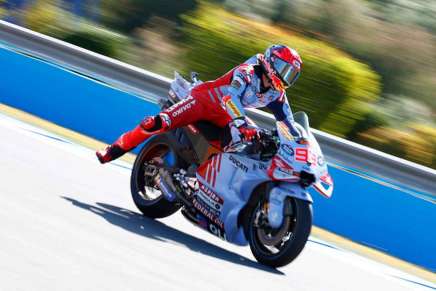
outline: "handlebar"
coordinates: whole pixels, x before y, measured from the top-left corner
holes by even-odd
[[[278,137],[278,131],[276,129],[272,130],[265,129],[261,129],[258,131],[259,133],[260,140],[264,139],[267,140],[272,140],[277,137]]]
[[[244,152],[254,158],[262,160],[266,160],[272,158],[276,153],[278,149],[278,134],[277,130],[258,129],[259,137],[250,141],[245,141],[230,145],[226,151],[233,152]]]

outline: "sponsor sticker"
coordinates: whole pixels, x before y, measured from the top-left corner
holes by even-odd
[[[222,198],[217,194],[209,188],[204,185],[201,183],[199,183],[200,187],[199,187],[202,192],[206,195],[212,200],[217,203],[221,204],[225,203],[224,202],[223,198]]]
[[[235,156],[231,155],[230,154],[229,159],[237,168],[238,168],[245,172],[248,172],[248,167],[240,161],[237,159],[233,157]]]
[[[256,169],[262,170],[263,170],[263,171],[268,169],[268,165],[263,163],[257,163],[259,164],[254,163],[253,166],[253,170],[258,170]]]
[[[239,117],[243,115],[241,113],[240,111],[237,106],[236,106],[232,100],[229,100],[226,104],[227,108],[229,108],[231,112],[235,117]]]
[[[226,238],[226,235],[224,229],[219,227],[219,226],[209,221],[207,218],[200,214],[197,215],[198,221],[198,225],[212,234],[224,240],[228,240]]]
[[[224,240],[227,240],[226,237],[224,229],[212,223],[209,223],[208,228],[208,229],[211,233]]]
[[[242,86],[240,82],[238,80],[234,80],[231,82],[231,86],[237,89],[240,89],[241,85]]]
[[[318,162],[318,158],[316,154],[317,153],[312,152],[314,151],[309,151],[308,158],[308,163],[312,164],[313,165],[314,165]]]
[[[217,225],[221,228],[224,229],[224,223],[214,214],[204,205],[195,198],[193,200],[193,206],[203,215],[209,220],[213,223]]]
[[[219,205],[219,210],[216,209],[215,205],[209,201],[208,201],[202,196],[201,191],[200,191],[196,193],[196,198],[198,203],[200,203],[202,207],[203,207],[209,212],[216,217],[219,217],[221,213],[221,205]]]
[[[282,180],[297,179],[297,178],[293,176],[293,171],[285,168],[278,167],[274,170],[273,174],[274,178],[279,179],[277,180]]]
[[[305,148],[297,148],[295,157],[296,161],[305,162],[307,162],[308,158],[308,150]]]
[[[284,144],[280,146],[279,153],[280,157],[281,157],[285,160],[292,163],[294,159],[294,152],[293,148],[290,145]]]
[[[176,117],[182,113],[190,109],[195,105],[197,101],[191,96],[188,97],[181,102],[175,104],[169,108],[168,108],[167,112],[169,112],[170,113],[172,117]]]
[[[197,193],[197,197],[199,202],[202,202],[203,206],[204,206],[211,212],[216,216],[220,216],[224,201],[220,196],[207,187],[201,183],[199,183],[200,187],[199,186],[199,190]]]
[[[323,157],[324,156],[318,156],[318,160],[317,161],[319,166],[321,166],[325,165],[325,161]]]
[[[294,157],[294,150],[291,145],[286,144],[282,144],[280,148],[281,152],[285,157],[290,158]]]

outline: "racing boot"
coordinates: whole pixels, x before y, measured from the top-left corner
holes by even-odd
[[[103,164],[117,159],[122,156],[126,153],[133,149],[151,136],[155,134],[160,133],[167,129],[169,124],[165,122],[164,123],[165,119],[159,115],[153,117],[149,117],[145,119],[136,127],[132,130],[124,134],[117,139],[113,144],[108,146],[104,149],[97,151],[96,155],[99,161]]]
[[[118,144],[114,143],[115,144],[110,145],[103,149],[96,151],[96,155],[99,161],[103,164],[109,162],[118,158],[125,154],[127,151],[121,148]]]

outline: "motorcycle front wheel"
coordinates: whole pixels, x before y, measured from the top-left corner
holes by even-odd
[[[130,181],[132,198],[136,206],[146,217],[153,218],[164,218],[176,212],[181,206],[165,199],[157,184],[158,178],[158,170],[162,167],[174,167],[180,164],[181,162],[177,155],[170,145],[168,136],[164,134],[152,137],[146,143],[141,150],[136,159],[133,168]]]
[[[312,225],[312,207],[310,202],[294,198],[288,198],[286,208],[290,209],[289,214],[285,216],[282,225],[276,229],[271,228],[268,224],[265,212],[265,204],[260,201],[249,210],[244,223],[245,233],[252,252],[257,261],[265,265],[275,268],[285,266],[294,260],[302,251],[306,243],[310,233]]]

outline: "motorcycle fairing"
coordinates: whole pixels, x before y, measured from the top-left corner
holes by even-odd
[[[266,173],[272,162],[264,162],[252,159],[236,153],[220,153],[205,163],[196,175],[204,194],[196,195],[197,199],[202,201],[203,217],[209,221],[203,223],[210,232],[230,242],[240,245],[248,245],[242,226],[238,225],[239,214],[250,198],[255,188],[264,182],[271,182],[271,177]],[[277,156],[285,160],[290,167],[277,167],[277,171],[274,176],[278,178],[282,175],[282,179],[277,179],[275,187],[270,188],[268,218],[273,227],[279,227],[283,221],[285,200],[288,196],[312,202],[310,194],[296,182],[295,175],[290,179],[288,174],[292,168],[292,173],[304,171],[315,174],[316,180],[313,185],[315,189],[325,196],[330,198],[333,188],[333,182],[327,171],[327,167],[318,144],[307,126],[302,125],[309,141],[309,146],[300,145],[295,142],[292,136],[277,123],[277,126],[281,142],[281,151]],[[171,85],[170,94],[177,95],[180,100],[187,97],[191,88],[196,85],[183,79],[180,75],[176,74],[175,79]],[[218,196],[219,204],[218,209],[214,209],[214,195]],[[323,184],[327,184],[330,188],[324,188]]]
[[[247,203],[256,187],[261,184],[267,182],[271,182],[271,178],[267,175],[267,170],[271,162],[264,162],[248,158],[240,154],[234,153],[223,153],[217,155],[208,162],[202,169],[197,172],[197,178],[201,184],[222,199],[223,203],[219,207],[219,213],[216,209],[212,210],[210,205],[209,211],[218,216],[217,224],[223,224],[225,235],[225,239],[230,242],[240,245],[247,245],[248,243],[244,233],[243,228],[238,222],[238,217],[240,212]],[[283,183],[279,183],[272,188],[269,197],[269,205],[273,205],[269,210],[272,216],[268,218],[274,220],[275,225],[280,226],[283,220],[283,213],[286,197],[293,197],[312,202],[311,196],[299,184]],[[204,189],[203,192],[209,191]],[[211,197],[211,193],[207,196]]]
[[[320,177],[320,179],[316,181],[313,185],[314,189],[321,194],[327,198],[330,198],[332,195],[333,190],[334,186],[333,185],[333,181],[331,177],[328,173],[324,173],[324,175]],[[325,184],[328,187],[324,187]]]
[[[313,174],[316,179],[313,186],[317,192],[330,199],[334,186],[332,178],[328,173],[327,163],[325,162],[323,154],[318,143],[310,130],[308,131],[301,127],[301,129],[305,137],[309,140],[307,144],[297,144],[294,139],[280,122],[276,122],[277,127],[280,140],[280,147],[275,159],[279,158],[285,164],[287,164],[292,171],[288,170],[288,181],[292,181],[292,174],[299,173],[302,171]],[[276,175],[272,175],[272,178],[278,180],[286,181],[286,174],[283,170],[281,173],[283,177],[277,177],[281,179],[277,179]],[[280,167],[275,167],[280,169],[285,168],[284,166]],[[301,126],[298,123],[297,126]],[[274,168],[273,166],[270,171]]]
[[[283,222],[284,214],[284,209],[285,201],[287,197],[294,197],[298,199],[307,201],[311,203],[313,202],[312,198],[308,192],[298,184],[294,183],[280,183],[279,185],[271,189],[269,198],[268,211],[268,222],[273,228],[277,228],[281,226]]]
[[[197,176],[198,181],[222,199],[223,203],[218,214],[215,210],[208,210],[218,215],[219,223],[223,224],[225,233],[225,237],[227,241],[243,246],[248,244],[242,226],[238,225],[238,217],[240,212],[250,198],[251,194],[257,185],[270,180],[265,171],[268,166],[267,163],[250,159],[238,154],[230,153],[223,153],[215,156],[199,169]]]

